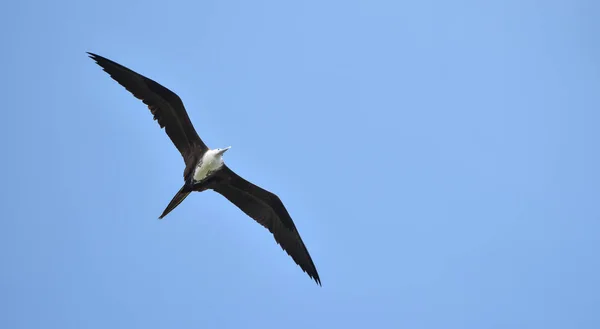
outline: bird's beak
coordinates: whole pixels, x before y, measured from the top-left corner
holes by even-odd
[[[228,147],[227,147],[219,151],[220,156],[221,155],[225,153],[225,152],[231,148],[231,146],[230,146]]]

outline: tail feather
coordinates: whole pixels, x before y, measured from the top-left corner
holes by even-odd
[[[170,202],[159,218],[160,219],[164,218],[164,217],[174,209],[193,191],[186,189],[186,185],[184,185],[177,193]]]

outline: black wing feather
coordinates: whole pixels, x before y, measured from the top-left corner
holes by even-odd
[[[222,195],[244,212],[272,233],[276,241],[301,268],[305,272],[321,286],[321,282],[317,270],[307,249],[303,242],[295,225],[288,212],[278,196],[247,181],[235,173],[225,165],[224,165],[220,171],[222,175],[227,176],[226,183],[219,184],[213,189],[217,192]]]
[[[133,71],[126,67],[104,57],[93,53],[87,52],[94,61],[117,82],[130,92],[134,96],[146,104],[161,128],[164,128],[166,133],[184,158],[186,164],[192,163],[191,155],[193,150],[199,148],[204,152],[208,149],[197,133],[189,117],[182,101],[178,95],[155,81]]]

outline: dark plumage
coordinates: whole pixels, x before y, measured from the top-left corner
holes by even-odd
[[[182,101],[176,94],[158,83],[102,56],[88,52],[91,58],[117,82],[148,106],[155,119],[167,134],[184,159],[185,167],[183,175],[184,184],[171,201],[159,218],[163,218],[174,209],[193,191],[201,192],[210,189],[222,195],[244,212],[272,233],[276,241],[301,268],[305,272],[321,286],[321,281],[310,255],[301,238],[295,225],[285,207],[278,196],[247,181],[238,175],[225,165],[200,182],[193,180],[194,171],[200,160],[209,149],[198,135],[188,116]]]

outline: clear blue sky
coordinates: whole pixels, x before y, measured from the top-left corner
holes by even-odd
[[[0,231],[0,328],[409,328],[413,329],[600,328],[600,93],[599,1],[320,1],[286,2],[271,0],[245,1],[69,1],[10,1],[0,9],[0,85],[2,92],[2,227]],[[275,243],[270,234],[215,192],[194,193],[162,222],[156,219],[182,184],[183,160],[145,107],[87,57],[86,50],[106,56],[160,82],[181,96],[200,135],[210,147],[233,146],[225,157],[228,164],[246,178],[278,194],[288,207],[322,277],[322,288],[313,283]]]

